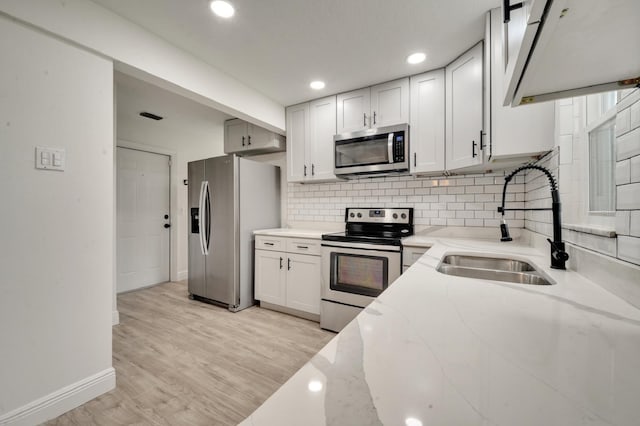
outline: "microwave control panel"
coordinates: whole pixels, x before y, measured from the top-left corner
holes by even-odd
[[[405,162],[405,155],[404,157],[405,150],[405,141],[404,132],[399,132],[394,134],[393,153],[393,163],[400,162]]]

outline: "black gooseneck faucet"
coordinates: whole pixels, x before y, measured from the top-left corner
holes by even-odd
[[[551,268],[564,270],[567,266],[565,264],[569,257],[568,253],[565,250],[565,246],[561,236],[561,205],[556,180],[548,169],[537,165],[525,165],[516,169],[504,178],[505,179],[502,196],[502,205],[497,210],[502,213],[502,221],[500,226],[502,236],[501,241],[512,241],[504,216],[505,211],[534,211],[551,210],[553,218],[553,241],[547,238],[547,240],[550,244],[551,248]],[[542,171],[547,177],[551,188],[552,204],[552,208],[519,208],[505,209],[505,202],[507,186],[514,176],[520,172],[527,169],[532,169]]]

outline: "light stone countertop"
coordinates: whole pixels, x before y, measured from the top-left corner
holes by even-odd
[[[253,231],[254,235],[259,235],[277,237],[301,238],[314,239],[321,239],[322,235],[331,232],[326,230],[308,229],[284,228],[276,228],[272,229],[266,229]]]
[[[541,252],[519,242],[502,243],[486,238],[469,239],[445,237],[427,233],[415,236],[411,244],[432,246],[418,261],[250,416],[242,426],[327,425],[397,425],[401,426],[464,425],[563,425],[638,425],[640,417],[640,311],[576,272],[549,269],[549,252]],[[495,254],[529,261],[557,282],[553,286],[538,286],[504,283],[444,275],[435,270],[442,256],[449,253]]]

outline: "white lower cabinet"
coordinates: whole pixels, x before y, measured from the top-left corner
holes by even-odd
[[[282,267],[286,259],[286,253],[264,250],[256,250],[255,255],[255,298],[262,301],[279,305],[286,305],[286,270]]]
[[[422,246],[418,247],[404,246],[403,248],[402,257],[403,261],[402,262],[403,266],[402,271],[404,273],[414,263],[421,258],[424,253],[429,250],[430,247],[426,247]]]
[[[289,312],[294,314],[298,312],[316,315],[320,313],[321,270],[320,243],[316,240],[310,240],[287,238],[280,238],[257,236],[256,240],[255,261],[255,299],[283,308],[287,308],[295,311]]]
[[[295,309],[302,311],[316,314],[320,314],[320,301],[321,297],[320,290],[321,281],[320,260],[320,256],[315,256],[287,253],[286,293],[286,306]]]

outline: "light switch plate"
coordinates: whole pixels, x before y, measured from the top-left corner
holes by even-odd
[[[64,171],[66,162],[66,154],[65,149],[45,147],[38,146],[36,149],[35,168],[49,170]]]

